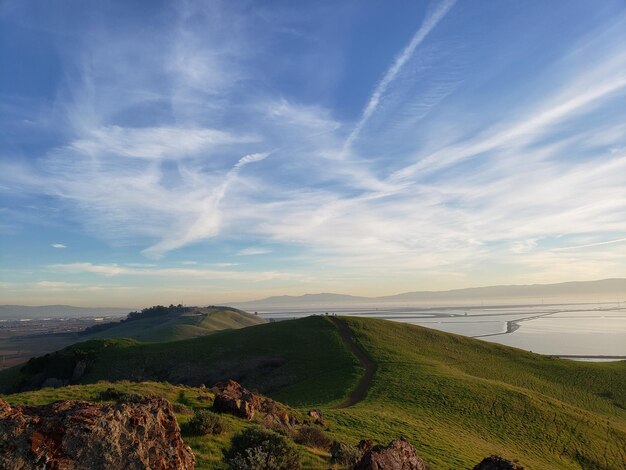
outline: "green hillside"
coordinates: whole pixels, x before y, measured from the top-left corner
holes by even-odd
[[[267,322],[260,317],[230,307],[212,306],[210,307],[163,307],[163,311],[153,315],[140,316],[142,312],[137,312],[137,318],[133,318],[131,314],[127,320],[117,323],[99,325],[91,331],[86,331],[82,338],[86,339],[129,338],[144,342],[160,342],[175,341],[203,336],[222,330],[241,328]],[[153,310],[159,307],[154,307],[150,309],[145,309],[143,312]]]
[[[164,344],[141,344],[131,341],[92,341],[71,347],[0,374],[0,385],[3,389],[37,387],[48,377],[70,380],[78,361],[85,360],[86,371],[76,382],[95,383],[99,380],[152,380],[195,385],[232,377],[285,403],[305,409],[315,405],[325,409],[330,435],[352,444],[365,437],[383,443],[404,434],[435,469],[470,468],[488,454],[497,453],[519,461],[530,469],[622,469],[626,464],[626,362],[588,363],[554,359],[508,347],[410,325],[372,319],[344,318],[356,341],[377,366],[365,400],[345,409],[331,409],[348,398],[364,371],[328,317],[310,317],[305,319],[267,324],[239,330],[224,331],[206,337]],[[61,394],[64,388],[33,393]],[[9,395],[7,401],[17,401],[25,395]]]

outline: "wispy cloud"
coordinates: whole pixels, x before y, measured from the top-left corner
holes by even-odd
[[[266,254],[271,253],[271,250],[265,248],[257,247],[249,247],[241,250],[237,252],[238,257],[239,256],[250,256]]]
[[[454,164],[466,159],[507,146],[521,147],[532,143],[538,140],[551,130],[551,127],[563,120],[576,116],[576,113],[608,97],[626,86],[626,76],[623,72],[619,73],[626,61],[622,55],[621,60],[612,60],[613,71],[604,66],[587,73],[584,80],[579,80],[579,86],[567,87],[555,102],[535,110],[506,129],[489,130],[462,144],[443,148],[421,159],[416,163],[394,173],[391,177],[391,181],[398,181],[414,178],[419,171],[429,173]]]
[[[50,246],[56,249],[66,249],[67,247],[67,246],[61,243],[54,243]]]
[[[189,225],[181,228],[177,232],[169,234],[160,242],[148,248],[143,251],[146,255],[158,258],[167,252],[193,242],[214,236],[219,232],[221,225],[221,213],[220,204],[230,186],[234,183],[240,171],[247,165],[261,161],[268,157],[270,153],[254,153],[242,157],[225,176],[223,181],[212,191],[210,195],[199,201],[199,210],[194,221]]]
[[[447,1],[432,3],[418,26],[406,21],[404,32],[413,36],[395,57],[377,57],[378,64],[392,63],[380,79],[349,56],[344,29],[335,27],[351,15],[319,15],[316,21],[338,21],[317,31],[307,15],[244,8],[233,2],[177,3],[158,40],[147,40],[143,31],[121,28],[114,34],[103,25],[60,58],[67,73],[60,81],[52,109],[38,112],[56,139],[31,159],[7,153],[0,162],[0,188],[13,205],[2,213],[17,226],[65,219],[91,236],[156,259],[152,264],[73,263],[46,268],[63,275],[87,274],[103,277],[207,279],[249,283],[257,279],[305,280],[318,276],[333,282],[381,284],[380,271],[406,284],[432,279],[474,282],[487,271],[534,279],[557,280],[558,274],[587,277],[618,274],[626,256],[618,247],[626,234],[626,155],[624,95],[626,88],[626,56],[622,43],[626,14],[561,34],[550,44],[540,33],[549,20],[534,22],[504,15],[485,15],[480,26],[471,21],[482,7]],[[358,104],[350,92],[355,83],[376,82],[371,95]],[[206,260],[197,265],[178,261],[179,268],[165,267],[175,249],[186,259]],[[302,30],[302,37],[290,35],[289,47],[281,47],[285,28]],[[510,42],[503,31],[519,34],[522,27],[525,41]],[[319,77],[330,69],[334,74],[328,84]],[[534,13],[557,15],[547,5]],[[350,117],[355,109],[362,109],[356,123]],[[504,22],[491,29],[495,16]],[[272,262],[289,268],[273,270]],[[298,253],[287,261],[282,253]]]
[[[262,282],[272,280],[296,280],[305,278],[302,274],[277,271],[240,271],[219,269],[185,268],[139,268],[126,265],[108,264],[96,264],[88,262],[57,264],[45,266],[50,272],[70,274],[86,273],[100,275],[104,277],[116,277],[127,276],[131,277],[168,278],[180,281],[187,279],[210,280],[237,280],[255,282]]]
[[[148,159],[182,159],[201,152],[205,155],[222,150],[229,144],[243,144],[258,141],[258,137],[243,135],[234,135],[229,132],[211,129],[160,127],[138,128],[125,128],[118,126],[107,126],[87,131],[87,135],[71,143],[69,148],[82,154],[91,155],[99,154]]]

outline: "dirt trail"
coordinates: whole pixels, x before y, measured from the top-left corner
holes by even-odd
[[[337,328],[342,339],[351,352],[355,355],[365,370],[355,389],[351,393],[347,400],[333,408],[338,409],[342,409],[350,407],[358,403],[364,399],[371,384],[376,370],[376,364],[362,347],[355,342],[352,332],[348,325],[340,319],[331,315],[329,318]]]

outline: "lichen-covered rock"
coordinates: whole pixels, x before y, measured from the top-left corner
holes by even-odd
[[[478,464],[474,468],[474,470],[524,470],[524,468],[518,464],[505,459],[497,455],[493,455],[484,459]]]
[[[260,406],[260,401],[257,395],[249,391],[233,380],[229,380],[228,382],[220,383],[215,386],[216,392],[213,407],[216,411],[231,414],[245,419],[252,420],[256,411]]]
[[[361,450],[365,451],[363,455],[354,467],[354,470],[428,470],[426,464],[417,454],[416,450],[409,442],[404,439],[393,440],[387,447],[379,445],[373,446],[367,441],[363,441],[359,446]]]
[[[189,447],[184,444],[170,403],[166,399],[153,397],[112,405],[105,405],[82,401],[63,401],[41,406],[10,406],[0,399],[0,468],[6,470],[40,469],[59,470],[98,470],[113,469],[136,470],[183,470],[195,468],[195,459]]]
[[[252,420],[258,412],[262,421],[269,426],[273,424],[289,427],[299,423],[299,420],[289,414],[287,409],[282,405],[262,395],[246,389],[234,380],[216,384],[213,389],[215,393],[213,408],[215,411],[234,415],[245,419]]]

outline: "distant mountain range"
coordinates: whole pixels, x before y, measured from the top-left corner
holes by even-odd
[[[384,306],[382,305],[423,307],[440,306],[461,306],[502,305],[581,302],[626,302],[626,278],[614,278],[601,280],[568,282],[553,284],[505,285],[458,289],[443,291],[417,291],[377,297],[356,296],[334,293],[320,293],[295,296],[285,295],[244,302],[228,302],[229,305],[249,311],[272,309],[305,308],[327,309],[347,307]],[[0,305],[0,320],[29,318],[34,319],[91,316],[126,316],[133,308],[90,308],[65,305],[27,306],[19,305]]]
[[[275,296],[253,301],[233,303],[237,307],[249,310],[259,310],[271,308],[325,308],[376,305],[409,305],[418,307],[463,305],[528,304],[575,302],[611,302],[626,301],[626,278],[591,281],[567,282],[555,284],[509,285],[468,288],[443,291],[416,291],[387,296],[373,297],[355,296],[333,293],[306,294],[299,296]]]
[[[107,307],[99,308],[87,308],[64,305],[25,306],[21,305],[0,305],[0,320],[11,319],[23,319],[28,318],[32,319],[51,318],[76,317],[99,316],[124,316],[129,313],[132,309]]]

